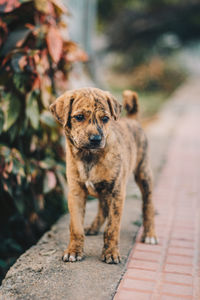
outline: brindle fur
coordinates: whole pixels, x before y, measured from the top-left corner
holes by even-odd
[[[66,172],[69,188],[68,205],[71,218],[70,223],[70,242],[68,247],[63,256],[63,261],[77,261],[83,259],[84,233],[84,219],[86,199],[89,194],[98,198],[99,202],[98,213],[91,226],[85,229],[85,233],[89,235],[97,234],[107,218],[107,222],[104,233],[104,245],[102,253],[102,260],[108,263],[120,263],[120,257],[118,249],[121,217],[126,193],[126,184],[129,177],[133,172],[136,181],[141,191],[143,199],[143,221],[144,229],[143,240],[148,243],[156,243],[156,237],[154,227],[154,210],[152,200],[152,174],[149,166],[147,150],[148,146],[146,137],[137,120],[138,105],[137,94],[131,91],[125,91],[123,94],[123,105],[127,110],[127,117],[117,120],[120,114],[121,106],[110,93],[94,88],[85,88],[67,92],[58,98],[49,108],[55,117],[62,125],[65,132],[67,145],[66,158],[67,165]],[[91,135],[101,135],[102,139],[101,144],[95,149],[90,148],[89,139]],[[84,115],[84,121],[77,121],[75,117],[78,113]],[[101,119],[105,116],[109,117],[109,121],[105,125]]]

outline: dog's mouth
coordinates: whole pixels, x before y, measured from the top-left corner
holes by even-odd
[[[80,144],[78,143],[74,140],[70,139],[71,142],[77,149],[82,150],[99,150],[104,148],[105,146],[105,141],[97,142],[94,143],[93,141],[92,143],[90,142],[86,144]]]
[[[105,142],[101,142],[103,141],[99,142],[91,142],[83,146],[82,148],[89,149],[87,150],[94,149],[103,149],[105,146]]]
[[[86,143],[79,141],[77,139],[71,136],[68,136],[68,137],[70,141],[73,145],[76,148],[80,150],[99,150],[104,148],[106,143],[106,141],[105,137],[102,136],[101,139],[96,137],[97,138],[89,138]]]

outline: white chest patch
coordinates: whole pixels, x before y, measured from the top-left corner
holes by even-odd
[[[95,192],[95,189],[94,184],[90,181],[89,180],[85,182],[85,184],[88,190],[89,188],[90,190],[90,188],[94,190]]]

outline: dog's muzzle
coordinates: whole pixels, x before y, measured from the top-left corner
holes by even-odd
[[[92,135],[89,137],[90,147],[93,148],[97,148],[101,145],[102,137],[101,135]]]

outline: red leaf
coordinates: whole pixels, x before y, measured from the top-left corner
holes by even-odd
[[[0,47],[2,46],[5,40],[8,33],[8,31],[6,23],[2,21],[1,17],[0,20]]]
[[[40,81],[39,77],[36,77],[34,81],[32,86],[32,90],[35,90],[40,88]]]
[[[6,171],[9,173],[11,173],[13,168],[13,161],[9,161],[11,162],[7,164]]]
[[[48,58],[48,52],[45,48],[41,53],[40,63],[45,73],[46,72],[49,70],[50,66]]]
[[[21,7],[21,3],[17,0],[0,0],[0,12],[2,12],[6,13],[10,12],[15,9],[19,7],[20,5]]]
[[[31,30],[32,32],[35,28],[35,26],[29,23],[27,23],[26,22],[25,27]]]
[[[8,191],[8,187],[6,183],[4,181],[3,184],[3,188],[7,193]]]
[[[19,59],[18,63],[21,70],[23,71],[25,66],[27,65],[27,60],[26,56],[23,56]]]
[[[40,58],[39,53],[35,53],[33,56],[34,61],[36,65],[40,62]]]
[[[54,173],[55,172],[49,171],[48,170],[44,179],[43,187],[43,191],[44,193],[48,193],[48,192],[56,187],[56,183],[57,183],[56,177]]]
[[[49,188],[51,189],[55,188],[57,182],[54,172],[50,171],[47,172],[48,182]]]
[[[52,26],[50,26],[49,31],[48,31],[46,39],[49,52],[52,58],[55,63],[58,63],[61,57],[63,49],[63,43],[62,38],[60,34],[59,30]]]

